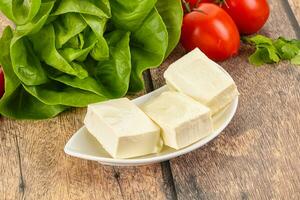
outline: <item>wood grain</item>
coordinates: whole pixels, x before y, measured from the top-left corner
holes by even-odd
[[[23,179],[21,175],[22,173],[22,168],[20,164],[20,160],[19,143],[18,137],[15,133],[14,130],[16,127],[14,123],[10,121],[7,121],[0,116],[0,199],[22,199],[24,195],[23,184]],[[11,24],[6,18],[0,15],[0,32],[3,32],[4,27]]]
[[[298,0],[288,0],[288,4],[289,3],[294,14],[297,20],[298,24],[300,24],[300,1]]]
[[[23,192],[19,186],[21,182],[20,173],[19,159],[16,135],[13,134],[11,130],[13,129],[14,125],[13,123],[7,123],[5,127],[6,131],[4,129],[3,123],[4,120],[0,118],[0,178],[0,197],[3,199],[19,199],[23,196]]]
[[[285,62],[274,68],[270,66],[255,68],[246,63],[246,59],[252,49],[242,46],[241,55],[221,64],[230,73],[236,81],[241,93],[239,109],[233,121],[223,134],[210,144],[194,152],[173,160],[169,163],[127,168],[103,166],[97,163],[74,158],[64,154],[63,149],[66,142],[77,129],[82,126],[82,120],[86,109],[73,109],[54,119],[42,121],[16,121],[0,118],[0,199],[131,199],[185,199],[300,199],[300,193],[300,146],[300,100],[300,69]],[[295,32],[284,9],[282,1],[270,0],[272,13],[269,22],[261,33],[274,37],[281,35],[288,37],[296,37]],[[162,74],[169,64],[182,56],[185,52],[179,45],[176,50],[160,68],[151,72],[155,89],[163,84]],[[294,12],[298,16],[298,0],[289,0]],[[0,32],[8,21],[0,17]],[[176,195],[173,190],[172,184],[175,184]]]
[[[221,64],[232,76],[236,82],[241,93],[238,111],[229,127],[213,142],[198,150],[170,161],[176,190],[179,199],[296,199],[300,199],[300,134],[300,67],[291,66],[287,61],[275,66],[265,66],[257,69],[247,63],[247,58],[253,50],[247,46],[243,46],[239,56],[231,59]],[[270,0],[272,13],[268,22],[261,33],[275,38],[281,35],[291,38],[295,38],[296,34],[280,1]],[[160,68],[151,71],[154,82],[155,89],[164,84],[162,74],[171,62],[176,60],[185,53],[179,45],[176,50]]]
[[[53,119],[42,121],[14,121],[1,118],[1,146],[0,173],[1,177],[0,186],[0,191],[6,199],[15,199],[23,197],[27,199],[133,199],[168,199],[169,187],[163,181],[162,173],[160,164],[151,165],[142,167],[133,167],[123,168],[103,166],[95,162],[78,159],[65,155],[63,148],[67,140],[76,130],[82,126],[82,120],[85,113],[85,109],[75,109]],[[18,143],[20,151],[22,171],[24,182],[24,186],[20,187],[20,175],[17,148],[15,138],[18,137]]]

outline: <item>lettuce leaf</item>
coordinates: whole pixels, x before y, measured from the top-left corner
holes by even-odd
[[[168,43],[168,33],[165,25],[161,17],[158,13],[155,7],[147,17],[141,27],[136,31],[132,33],[131,38],[131,44],[130,42],[132,61],[132,69],[129,92],[135,92],[140,91],[144,86],[142,78],[142,73],[147,69],[156,67],[161,64],[164,58],[167,49]]]
[[[132,0],[128,1],[120,0],[113,0],[111,2],[112,16],[112,20],[115,26],[118,28],[129,31],[136,31],[143,23],[143,22],[148,15],[152,10],[157,0]]]
[[[183,17],[183,10],[177,8],[181,7],[181,1],[179,0],[160,0],[156,2],[156,7],[163,20],[168,32],[168,45],[165,57],[167,57],[172,51],[175,48],[179,41],[180,37],[182,23]]]
[[[18,119],[44,119],[53,117],[67,109],[65,106],[57,105],[50,106],[43,103],[38,100],[25,91],[21,84],[21,82],[15,74],[12,68],[9,49],[10,41],[12,40],[13,34],[11,28],[7,27],[4,31],[2,37],[0,41],[0,47],[3,51],[0,55],[0,63],[3,68],[5,76],[5,92],[4,96],[0,99],[0,113],[7,117]]]
[[[118,0],[44,0],[13,1],[1,0],[0,5],[0,10],[17,25],[15,29],[6,28],[0,41],[0,46],[2,50],[0,54],[0,61],[5,73],[5,93],[0,102],[0,114],[17,119],[41,119],[53,117],[70,107],[83,107],[91,103],[122,97],[128,93],[137,92],[143,89],[144,85],[142,75],[145,70],[159,66],[175,47],[179,39],[182,20],[182,8],[179,0],[134,0],[130,1]]]
[[[110,54],[110,59],[105,61],[99,62],[96,67],[92,69],[94,73],[93,73],[96,79],[103,84],[114,98],[118,98],[124,96],[128,90],[131,71],[131,57],[129,44],[130,38],[130,32],[126,32],[117,30],[106,35],[106,39],[109,46]]]
[[[64,0],[60,1],[56,1],[58,4],[57,8],[52,15],[60,15],[68,13],[78,13],[92,15],[101,18],[103,17],[108,18],[111,16],[110,12],[110,8],[109,1],[107,0],[79,0],[81,1],[75,0]]]
[[[41,2],[41,0],[29,0],[25,1],[15,0],[1,0],[0,3],[0,7],[2,12],[11,20],[17,25],[21,25],[31,21],[38,12],[40,8]]]

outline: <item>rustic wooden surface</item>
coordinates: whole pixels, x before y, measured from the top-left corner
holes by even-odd
[[[247,58],[252,50],[244,45],[241,50],[241,55],[221,64],[234,78],[239,88],[241,94],[239,107],[237,113],[229,127],[213,142],[196,151],[164,163],[138,167],[107,167],[94,162],[77,159],[64,154],[63,147],[74,131],[80,127],[85,113],[85,109],[75,109],[51,120],[41,121],[16,121],[0,118],[0,199],[46,199],[170,199],[300,199],[300,69],[285,62],[275,67],[267,66],[260,68],[255,68],[246,62]],[[299,21],[299,0],[284,1],[270,0],[271,8],[271,16],[262,33],[272,37],[281,35],[292,38],[300,38]],[[162,73],[169,64],[185,53],[179,45],[174,52],[160,68],[151,71],[152,82],[147,84],[148,91],[163,85]],[[2,30],[6,22],[1,16],[0,21]],[[151,78],[148,72],[147,79]]]
[[[245,62],[251,50],[244,46],[239,56],[221,64],[232,76],[236,82],[241,93],[238,111],[232,122],[222,135],[205,147],[169,162],[171,167],[178,199],[220,199],[224,198],[233,199],[300,199],[300,193],[300,108],[300,68],[292,66],[286,62],[275,67],[267,66],[260,68],[255,68]],[[296,33],[290,22],[280,1],[272,0],[271,4],[272,14],[262,33],[275,38],[281,35],[291,38],[296,38]],[[151,71],[154,78],[154,88],[158,87],[164,83],[161,75],[168,64],[164,64],[161,68]],[[172,57],[172,61],[183,55],[183,50],[179,47]]]
[[[298,0],[288,0],[288,1],[293,12],[295,17],[296,18],[298,22],[298,26],[299,26],[300,20],[300,1]]]

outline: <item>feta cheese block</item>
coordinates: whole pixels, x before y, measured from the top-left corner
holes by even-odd
[[[190,97],[187,96],[178,92],[168,91],[161,94],[161,95],[150,100],[141,106],[142,110],[155,122],[161,127],[162,131],[162,135],[165,145],[169,146],[175,149],[180,149],[187,146],[212,133],[212,122],[210,110],[209,108],[201,104]]]
[[[128,158],[140,156],[148,154],[160,152],[163,144],[160,134],[160,128],[137,106],[127,98],[122,98],[89,105],[88,107],[86,116],[84,120],[85,125],[88,130],[102,145],[105,150],[114,158]]]
[[[164,72],[164,77],[168,86],[172,90],[179,91],[193,98],[198,101],[207,106],[211,109],[212,115],[216,114],[218,112],[229,104],[239,94],[235,83],[228,73],[218,65],[218,64],[211,60],[203,53],[197,48],[192,51],[181,58],[169,66],[169,68]]]

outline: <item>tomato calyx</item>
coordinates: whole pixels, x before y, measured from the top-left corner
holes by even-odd
[[[193,11],[198,11],[196,12],[205,13],[201,11],[200,12],[198,8],[201,2],[202,3],[212,3],[220,6],[221,8],[224,4],[226,7],[227,8],[229,8],[229,5],[227,4],[227,0],[198,0],[196,1],[192,0],[194,1],[188,0],[181,0],[183,7],[184,12],[185,14],[189,13]]]
[[[198,8],[198,7],[201,2],[201,0],[197,0],[196,4],[191,8],[191,7],[190,3],[185,0],[182,0],[182,2],[188,14],[189,13],[193,11],[194,11],[204,14],[208,14],[203,11],[199,9]]]
[[[186,0],[182,0],[182,4],[183,4],[187,12],[190,13],[191,11],[190,5],[189,2],[184,1]]]
[[[224,4],[228,9],[229,7],[229,5],[228,5],[226,0],[215,0],[215,3],[219,5],[221,8]]]

